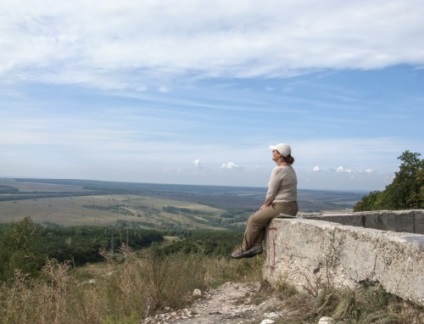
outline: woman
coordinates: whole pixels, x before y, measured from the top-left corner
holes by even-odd
[[[231,255],[235,259],[252,257],[263,252],[262,241],[264,240],[266,227],[273,218],[281,214],[296,216],[298,211],[297,198],[297,177],[295,171],[291,165],[294,163],[294,159],[291,155],[291,147],[283,142],[274,146],[269,146],[272,151],[272,160],[276,163],[276,167],[272,170],[265,201],[258,211],[251,215],[248,220],[244,235],[242,246],[235,250]]]

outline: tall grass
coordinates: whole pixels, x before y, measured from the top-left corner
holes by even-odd
[[[74,324],[78,323],[109,324],[121,323],[130,324],[140,323],[143,319],[166,307],[174,309],[187,306],[192,300],[192,293],[195,288],[201,289],[214,288],[228,281],[237,282],[262,282],[263,255],[252,259],[230,260],[226,258],[208,257],[203,254],[163,254],[160,249],[153,248],[140,256],[123,245],[118,256],[103,252],[105,262],[101,265],[94,265],[73,269],[69,264],[49,261],[42,270],[41,275],[36,278],[29,278],[17,272],[12,283],[0,285],[0,324],[19,323]],[[262,283],[264,288],[252,299],[262,303],[276,293],[282,302],[275,309],[287,315],[277,323],[316,323],[321,316],[330,316],[340,323],[413,324],[424,323],[424,315],[423,308],[412,305],[387,293],[378,285],[355,290],[334,288],[327,282],[312,283],[299,292],[289,280],[283,280],[276,289]]]
[[[318,282],[309,285],[299,292],[295,287],[286,280],[282,280],[277,291],[283,301],[281,305],[290,316],[280,323],[288,324],[309,323],[316,323],[320,317],[327,316],[333,317],[337,323],[352,324],[420,324],[424,323],[424,308],[404,301],[397,297],[388,293],[378,284],[371,286],[364,286],[355,290],[347,288],[336,288],[328,283]]]
[[[95,265],[75,270],[68,264],[49,261],[42,270],[42,275],[36,278],[28,278],[17,273],[12,284],[0,286],[0,323],[62,323],[139,323],[143,319],[151,315],[157,310],[165,307],[176,308],[183,307],[191,301],[192,293],[195,288],[203,289],[216,286],[226,281],[261,281],[262,262],[260,258],[237,262],[223,258],[212,258],[199,254],[178,254],[165,255],[158,249],[152,248],[149,253],[140,257],[124,246],[120,252],[119,257],[103,252],[106,262],[101,266]]]

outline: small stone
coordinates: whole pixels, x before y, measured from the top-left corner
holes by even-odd
[[[202,293],[200,289],[194,289],[193,293],[192,294],[193,297],[201,297],[202,295]]]
[[[265,319],[259,324],[273,324],[276,322],[270,319]]]
[[[276,319],[280,317],[280,315],[274,312],[269,313],[265,314],[265,317],[269,319]]]
[[[335,320],[333,318],[324,316],[325,317],[321,317],[318,323],[319,324],[334,324],[335,322]]]

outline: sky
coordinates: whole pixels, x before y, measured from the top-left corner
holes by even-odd
[[[346,1],[324,0],[234,0],[230,1],[180,0],[61,1],[53,0],[22,1],[2,0],[0,4],[0,177],[18,177],[103,180],[154,183],[266,187],[274,164],[269,146],[279,143],[291,144],[300,189],[382,191],[392,180],[401,163],[398,157],[406,150],[424,155],[424,7],[421,0],[364,0]]]

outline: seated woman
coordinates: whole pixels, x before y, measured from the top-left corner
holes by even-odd
[[[287,144],[281,143],[274,146],[269,146],[272,151],[272,160],[277,164],[272,171],[264,204],[253,214],[249,217],[245,231],[242,245],[230,255],[235,259],[252,257],[263,252],[262,242],[265,236],[265,229],[272,219],[282,213],[287,215],[296,216],[298,211],[297,196],[297,178],[296,173],[292,166],[294,159],[291,155],[291,147]]]

